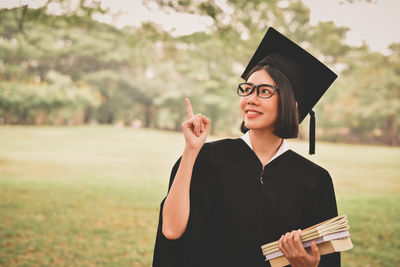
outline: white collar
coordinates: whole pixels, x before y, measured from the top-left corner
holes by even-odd
[[[276,158],[288,150],[289,150],[289,147],[285,139],[282,139],[282,142],[279,148],[273,157],[269,160],[267,164],[269,163]],[[249,147],[253,150],[250,140],[249,131],[251,130],[248,130],[244,135],[240,137],[240,138],[244,140]]]

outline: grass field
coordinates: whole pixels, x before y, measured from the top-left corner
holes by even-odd
[[[151,266],[152,256],[160,202],[165,195],[171,168],[183,150],[184,140],[180,133],[167,132],[143,129],[137,130],[102,126],[68,127],[34,127],[0,126],[0,266]],[[329,171],[333,179],[340,213],[349,217],[354,248],[342,254],[342,266],[400,266],[400,148],[336,144],[317,142],[316,155],[307,156],[307,143],[290,141],[291,148],[306,156]],[[212,137],[208,141],[220,138]]]

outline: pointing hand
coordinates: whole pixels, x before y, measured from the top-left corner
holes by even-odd
[[[184,135],[186,147],[190,149],[200,150],[206,140],[208,133],[210,124],[210,120],[206,117],[200,113],[193,115],[193,111],[189,98],[185,98],[188,117],[188,120],[182,123],[181,127]]]

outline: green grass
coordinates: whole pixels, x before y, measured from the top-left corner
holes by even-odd
[[[137,130],[101,126],[69,127],[33,127],[1,126],[0,131],[0,266],[150,266],[160,203],[165,194],[172,166],[180,155],[184,144],[183,136],[179,133],[143,129]],[[336,144],[317,142],[316,155],[307,156],[307,142],[291,142],[289,146],[329,170],[334,182],[340,214],[346,214],[349,218],[354,249],[342,254],[342,266],[400,266],[400,258],[400,148]],[[212,137],[208,141],[220,138]]]

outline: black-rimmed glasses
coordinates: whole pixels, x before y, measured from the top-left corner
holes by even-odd
[[[257,92],[258,97],[265,99],[272,97],[275,92],[279,90],[277,87],[269,84],[266,84],[254,85],[251,83],[240,83],[238,86],[237,91],[238,95],[244,97],[252,94],[255,88]]]

